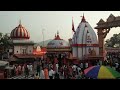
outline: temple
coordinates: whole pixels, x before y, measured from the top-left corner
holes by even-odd
[[[60,38],[62,37],[59,36],[59,32],[57,30],[57,36],[55,33],[55,36],[53,40],[48,43],[47,48],[47,54],[52,54],[56,55],[63,54],[63,55],[68,54],[71,50],[69,42],[66,41]]]
[[[72,48],[73,52],[72,50],[73,56],[74,57],[76,57],[80,59],[81,60],[85,59],[83,58],[87,56],[88,56],[94,52],[94,55],[99,55],[99,51],[97,37],[94,31],[90,25],[86,20],[84,16],[83,16],[81,21],[76,30],[73,36],[72,41],[73,45],[72,43]]]
[[[34,43],[31,39],[30,41],[30,35],[26,28],[22,26],[24,25],[21,24],[21,21],[18,26],[13,29],[10,34],[11,41],[12,43],[12,48],[11,46],[12,50],[12,55],[10,57],[10,62],[14,62],[15,63],[19,62],[23,62],[23,63],[27,61],[35,61],[33,60],[37,57],[33,54],[33,49]]]

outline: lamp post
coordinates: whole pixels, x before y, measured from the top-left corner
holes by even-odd
[[[43,48],[44,46],[44,30],[46,29],[42,29],[43,41]],[[43,55],[43,61],[44,59],[44,53]]]
[[[42,29],[43,41],[43,48],[44,46],[44,30],[46,29]]]

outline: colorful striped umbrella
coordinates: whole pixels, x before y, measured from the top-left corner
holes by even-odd
[[[96,66],[92,66],[84,70],[84,73],[86,77],[88,77],[96,79],[113,79],[120,78],[120,73],[116,71],[112,68],[108,66],[106,66],[100,65],[102,66],[98,65]]]

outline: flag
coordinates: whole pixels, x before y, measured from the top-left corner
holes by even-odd
[[[72,19],[72,29],[74,33],[75,31],[74,26],[73,17]]]

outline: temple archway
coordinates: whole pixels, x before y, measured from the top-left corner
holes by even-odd
[[[111,29],[115,27],[120,27],[120,16],[115,17],[113,14],[109,14],[111,15],[107,18],[106,22],[102,19],[101,18],[99,22],[98,22],[96,27],[94,28],[97,29],[98,38],[99,44],[99,55],[103,57],[104,57],[105,46],[104,45],[104,40]]]

